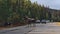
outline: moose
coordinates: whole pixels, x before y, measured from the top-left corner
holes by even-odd
[[[29,25],[27,26],[31,26],[32,23],[34,27],[35,25],[36,20],[32,18],[26,17],[24,17],[25,22]]]

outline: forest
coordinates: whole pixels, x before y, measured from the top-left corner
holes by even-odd
[[[54,20],[57,21],[55,20],[59,21],[60,21],[60,16],[56,14],[59,14],[59,12],[58,10],[51,9],[48,7],[43,6],[45,5],[41,5],[37,4],[37,2],[32,3],[30,0],[0,0],[0,25],[2,25],[7,22],[14,24],[18,23],[23,24],[25,24],[23,17],[26,16],[28,16],[30,18],[39,19],[40,20],[44,19],[49,20]],[[57,10],[58,12],[56,12]],[[55,12],[54,13],[54,11],[55,11]],[[58,16],[58,17],[57,18],[57,16]],[[57,19],[55,19],[55,18],[56,18]]]

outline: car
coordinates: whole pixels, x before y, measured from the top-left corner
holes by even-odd
[[[46,20],[46,23],[49,23],[50,21],[51,20]]]
[[[36,23],[40,23],[40,20],[36,20]]]
[[[42,20],[41,22],[42,24],[46,24],[46,20]]]

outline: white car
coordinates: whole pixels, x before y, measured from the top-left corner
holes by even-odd
[[[42,20],[41,22],[42,24],[46,24],[46,20]]]
[[[36,20],[36,23],[40,23],[40,20]]]
[[[51,22],[49,21],[51,20],[46,20],[47,23]]]

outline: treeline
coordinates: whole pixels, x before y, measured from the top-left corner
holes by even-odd
[[[16,23],[20,23],[24,24],[25,23],[23,17],[26,16],[30,17],[31,18],[43,20],[41,19],[51,19],[51,14],[47,8],[49,7],[44,7],[44,5],[42,6],[37,4],[37,2],[31,3],[31,1],[29,0],[0,0],[0,23],[2,23],[2,24],[6,22],[12,23],[12,24]]]

